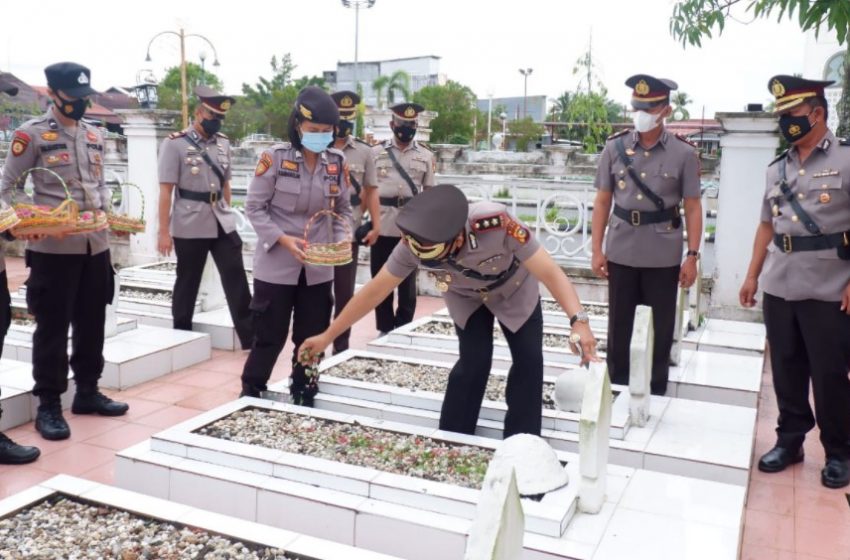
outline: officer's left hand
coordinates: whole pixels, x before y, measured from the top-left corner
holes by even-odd
[[[364,237],[363,241],[366,246],[372,246],[376,242],[378,238],[380,233],[378,229],[373,228]]]
[[[842,295],[841,310],[850,315],[850,283],[848,283],[844,290]]]
[[[572,328],[572,334],[579,337],[578,343],[574,343],[570,340],[570,347],[572,352],[579,355],[581,359],[580,365],[584,366],[590,362],[597,362],[601,361],[596,352],[597,342],[588,323],[584,322],[576,322]]]
[[[689,288],[695,283],[697,272],[697,264],[696,266],[697,259],[693,257],[687,257],[682,265],[680,270],[679,283],[682,288]]]

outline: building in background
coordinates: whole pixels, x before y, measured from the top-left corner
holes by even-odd
[[[516,97],[492,98],[492,109],[497,118],[498,116],[497,109],[504,109],[508,121],[523,119],[524,97],[520,96]],[[527,115],[531,117],[536,122],[541,123],[546,120],[547,98],[545,95],[527,96]],[[487,113],[490,102],[489,98],[477,99],[477,108],[485,113]]]
[[[426,56],[392,59],[377,61],[359,61],[357,67],[357,77],[363,89],[363,101],[368,106],[375,107],[377,103],[377,96],[372,86],[373,81],[380,76],[389,76],[400,70],[404,71],[410,78],[410,95],[426,86],[433,85],[444,85],[447,77],[439,72],[439,65],[440,57],[431,55]],[[338,62],[336,70],[323,72],[323,77],[330,88],[334,91],[345,90],[356,91],[355,74],[355,62]],[[397,95],[395,101],[406,101]],[[386,92],[383,92],[383,100],[386,104]]]
[[[840,100],[843,76],[843,58],[847,48],[839,44],[834,33],[824,31],[816,38],[814,31],[806,33],[806,43],[804,51],[803,77],[811,79],[834,80],[835,84],[824,91],[830,108],[828,123],[829,128],[835,131],[838,125],[838,116],[834,108]]]

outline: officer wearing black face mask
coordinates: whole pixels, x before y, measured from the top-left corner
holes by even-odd
[[[199,101],[192,124],[185,130],[172,134],[162,142],[159,155],[159,179],[160,183],[158,248],[161,254],[169,255],[173,247],[177,260],[177,267],[172,306],[174,329],[191,330],[195,304],[207,256],[210,252],[220,275],[233,324],[243,349],[251,348],[252,337],[250,305],[251,298],[242,256],[242,242],[236,230],[236,218],[231,207],[231,151],[229,139],[219,131],[224,117],[236,99],[199,85],[194,91]]]
[[[827,462],[820,475],[823,486],[837,489],[850,484],[850,335],[850,141],[836,138],[827,127],[828,108],[823,89],[833,83],[780,75],[770,79],[768,86],[775,99],[780,131],[792,147],[768,165],[766,190],[747,276],[740,291],[740,303],[746,307],[754,306],[760,276],[764,293],[763,311],[770,351],[773,380],[779,411],[776,445],[759,459],[758,469],[772,474],[803,460],[803,439],[817,422]],[[809,384],[813,389],[815,412],[809,406]]]
[[[33,338],[33,392],[40,400],[35,426],[44,439],[59,440],[70,437],[70,428],[62,415],[61,395],[68,389],[68,366],[72,368],[77,391],[71,409],[76,414],[123,415],[128,409],[127,404],[114,401],[98,391],[98,383],[103,367],[104,326],[106,305],[113,299],[114,283],[107,232],[103,230],[60,237],[29,235],[25,261],[30,270],[26,296],[29,309],[37,321]],[[57,207],[67,198],[63,181],[80,210],[109,210],[111,192],[103,180],[103,138],[99,129],[80,120],[88,104],[88,97],[96,92],[90,85],[91,70],[77,63],[61,62],[44,68],[52,105],[45,115],[27,122],[15,131],[3,169],[2,196],[5,203],[20,202]],[[33,167],[49,169],[52,173],[32,171],[33,195],[27,195],[20,177]],[[69,325],[72,329],[72,352],[69,360],[67,352]]]
[[[374,147],[373,152],[377,174],[378,190],[381,210],[380,235],[370,249],[370,264],[372,276],[375,277],[384,265],[400,239],[401,232],[394,222],[399,211],[415,194],[434,185],[435,161],[433,153],[415,141],[418,114],[425,109],[420,104],[404,102],[390,108],[393,113],[391,125],[394,137]],[[376,308],[376,328],[383,334],[412,321],[416,305],[416,279],[414,271],[398,287],[398,307],[394,310],[392,293]]]

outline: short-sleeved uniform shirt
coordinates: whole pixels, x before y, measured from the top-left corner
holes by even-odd
[[[687,141],[665,130],[655,145],[645,150],[639,143],[639,134],[633,130],[614,135],[608,139],[600,157],[595,183],[597,189],[606,192],[612,192],[614,204],[627,210],[650,211],[658,210],[654,203],[644,195],[629,174],[626,165],[620,157],[616,143],[622,139],[633,162],[632,166],[647,186],[664,201],[665,208],[675,207],[685,198],[700,198],[700,164],[697,149]],[[605,250],[607,259],[618,264],[635,267],[670,267],[681,264],[683,248],[683,227],[674,228],[670,221],[635,226],[612,213],[609,220]]]
[[[372,154],[372,146],[361,140],[349,135],[342,150],[349,170],[350,176],[359,184],[361,189],[377,188],[377,176],[374,158]],[[363,213],[359,204],[352,204],[352,227],[356,229],[362,224]],[[351,198],[356,194],[352,183]],[[361,192],[359,196],[362,199],[366,192]]]
[[[403,150],[399,148],[394,137],[372,148],[377,175],[377,181],[380,197],[393,197],[408,198],[415,196],[408,184],[394,166],[387,152],[392,150],[399,163],[407,172],[419,192],[434,185],[435,162],[433,152],[413,141]],[[400,237],[401,233],[394,223],[399,210],[398,206],[390,206],[381,204],[380,236]]]
[[[482,293],[481,289],[493,284],[493,280],[487,281],[468,277],[447,263],[438,261],[420,261],[403,242],[395,247],[386,264],[387,270],[397,278],[405,278],[421,264],[433,272],[437,281],[447,284],[448,288],[444,295],[449,312],[455,323],[464,328],[470,316],[484,304],[511,332],[516,332],[528,320],[539,301],[539,283],[524,266],[519,266],[507,282],[492,290]],[[540,246],[527,227],[510,215],[504,205],[485,201],[470,203],[469,219],[466,224],[464,244],[453,258],[458,265],[484,275],[498,275],[510,268],[514,259],[523,262],[536,253]]]

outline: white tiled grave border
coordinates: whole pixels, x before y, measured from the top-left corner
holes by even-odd
[[[2,407],[2,417],[0,417],[0,432],[25,424],[35,419],[39,399],[31,394],[34,383],[32,376],[32,364],[3,358],[0,362],[0,407]],[[76,391],[73,375],[69,371],[68,390],[61,397],[63,409],[69,408]]]
[[[345,423],[352,423],[407,435],[411,434],[455,444],[476,446],[494,450],[499,443],[490,439],[446,432],[433,429],[322,410],[310,409],[267,400],[245,397],[202,414],[151,437],[151,450],[179,457],[200,460],[211,464],[294,482],[304,483],[397,505],[413,506],[425,511],[471,519],[475,514],[479,490],[317,458],[191,433],[200,428],[245,408],[273,410]],[[562,535],[576,508],[578,478],[574,483],[545,495],[540,502],[523,499],[527,531],[557,537]]]
[[[58,475],[35,486],[0,501],[0,518],[10,517],[23,510],[37,505],[46,499],[59,495],[90,504],[107,506],[139,516],[171,524],[199,529],[244,543],[283,549],[287,554],[308,560],[400,560],[394,557],[358,549],[345,545],[211,512],[170,501],[65,475]]]
[[[686,334],[682,341],[683,348],[694,349],[707,352],[720,352],[745,356],[763,356],[766,342],[766,332],[764,324],[760,323],[716,319],[708,318],[703,326]]]
[[[740,485],[747,485],[755,434],[756,410],[752,408],[652,396],[650,406],[650,419],[643,428],[631,425],[623,438],[610,437],[609,461],[614,464]],[[388,422],[401,422],[432,430],[438,428],[442,395],[428,392],[412,392],[385,385],[363,383],[322,376],[315,408],[354,416],[371,418]],[[579,434],[562,428],[567,427],[557,420],[555,425],[544,426],[541,435],[554,449],[576,453],[579,448]],[[482,407],[482,415],[477,422],[476,436],[501,440],[503,428],[502,421],[483,417],[488,407]],[[286,381],[271,386],[265,396],[279,402],[289,402]],[[628,390],[624,387],[623,398],[614,402],[619,420],[628,415]],[[353,355],[376,356],[374,354],[349,351],[326,360],[327,368]],[[382,359],[399,359],[385,354]],[[427,408],[421,405],[427,399]],[[440,365],[438,361],[429,365]]]

